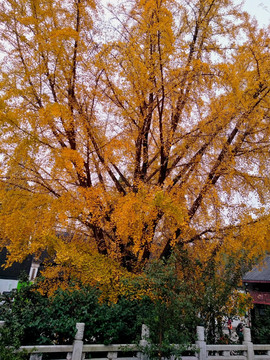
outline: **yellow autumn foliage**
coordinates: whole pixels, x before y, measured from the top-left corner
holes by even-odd
[[[7,246],[10,253],[8,264],[22,260],[28,255],[48,251],[60,269],[65,269],[66,278],[76,275],[84,283],[102,282],[107,289],[122,286],[118,279],[139,274],[147,263],[154,259],[168,258],[175,249],[182,247],[194,252],[194,260],[205,262],[216,256],[234,256],[242,251],[250,262],[269,251],[269,214],[270,186],[269,175],[270,125],[269,121],[270,91],[270,76],[269,29],[261,28],[233,0],[162,0],[143,0],[111,5],[106,9],[93,1],[19,0],[3,0],[0,5],[1,36],[0,121],[0,248]],[[47,278],[56,276],[57,271],[48,267]],[[194,263],[194,273],[200,274]],[[68,240],[62,237],[68,233]]]

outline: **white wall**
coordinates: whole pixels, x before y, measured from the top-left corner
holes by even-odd
[[[18,282],[18,280],[2,279],[0,279],[0,293],[3,293],[5,291],[11,291],[13,289],[17,288]]]

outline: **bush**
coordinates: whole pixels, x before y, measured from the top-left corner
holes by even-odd
[[[85,329],[85,341],[89,343],[102,343],[106,344],[113,343],[134,342],[139,335],[143,316],[143,306],[136,300],[132,301],[123,298],[119,299],[118,304],[99,303],[99,293],[98,289],[85,287],[79,290],[71,287],[69,290],[58,290],[53,297],[49,297],[42,295],[36,290],[36,286],[28,283],[21,287],[20,290],[14,290],[8,297],[3,295],[0,299],[2,304],[0,308],[0,318],[5,321],[5,328],[10,334],[17,333],[20,343],[24,345],[49,344],[69,344],[73,342],[76,322],[83,322],[86,324]]]
[[[9,297],[3,296],[1,300],[0,316],[6,323],[5,329],[7,336],[16,333],[18,342],[23,345],[56,344],[72,343],[75,333],[75,322],[85,322],[85,343],[123,343],[127,344],[138,342],[140,338],[142,322],[146,324],[150,329],[149,345],[146,350],[147,354],[152,358],[173,355],[178,356],[183,349],[176,350],[169,344],[174,343],[190,343],[194,338],[196,323],[196,315],[186,291],[183,282],[179,282],[175,273],[174,264],[165,264],[161,262],[157,262],[149,266],[144,276],[135,280],[134,288],[144,287],[144,297],[138,300],[131,294],[119,298],[117,304],[99,303],[100,293],[98,289],[90,287],[83,287],[79,290],[72,287],[68,290],[58,290],[52,298],[41,294],[36,290],[37,286],[26,282],[19,290],[14,290]]]

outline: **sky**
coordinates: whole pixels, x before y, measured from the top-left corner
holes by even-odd
[[[253,16],[255,16],[261,26],[266,26],[270,25],[270,0],[244,0],[243,9]],[[237,3],[240,0],[236,0]]]

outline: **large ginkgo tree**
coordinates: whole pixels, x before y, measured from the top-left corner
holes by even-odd
[[[140,273],[144,265],[152,259],[168,258],[175,247],[186,247],[201,259],[206,260],[221,250],[233,255],[243,248],[247,257],[263,252],[267,247],[268,226],[270,125],[269,111],[270,99],[270,48],[269,30],[261,28],[231,0],[137,0],[106,6],[87,0],[2,0],[0,7],[1,57],[0,122],[0,197],[1,201],[0,220],[1,246],[6,246],[10,252],[9,263],[20,261],[28,254],[39,254],[45,250],[54,257],[55,266],[49,270],[54,277],[60,268],[69,277],[75,273],[82,281],[93,283],[104,281],[108,286],[125,274]]]

